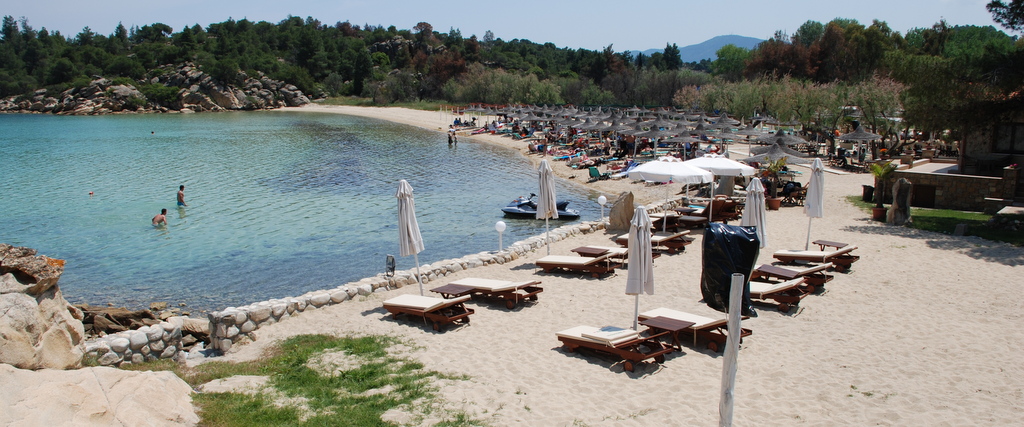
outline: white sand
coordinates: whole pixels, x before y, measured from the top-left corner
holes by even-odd
[[[868,221],[869,214],[846,203],[846,195],[860,195],[862,184],[872,184],[870,175],[827,175],[825,218],[815,220],[811,238],[855,243],[861,258],[848,274],[838,274],[823,294],[810,296],[788,314],[759,306],[759,316],[742,323],[754,333],[742,342],[736,386],[735,425],[1019,425],[1024,403],[1024,366],[1021,300],[1024,251],[1005,244],[899,228]],[[420,346],[409,354],[431,369],[471,377],[443,386],[448,406],[494,425],[713,425],[717,422],[723,357],[684,341],[684,353],[671,353],[664,364],[643,363],[631,374],[612,358],[588,352],[570,354],[562,350],[554,332],[579,325],[630,327],[634,298],[624,294],[626,271],[601,279],[540,272],[532,262],[545,252],[539,251],[515,262],[467,270],[426,285],[428,289],[465,277],[543,281],[539,301],[508,312],[501,303],[473,302],[472,324],[435,334],[429,327],[406,320],[394,321],[382,308],[381,300],[418,290],[413,286],[310,312],[258,330],[256,342],[234,347],[225,360],[250,360],[275,340],[306,333],[394,335]],[[641,311],[663,306],[712,317],[725,316],[700,303],[701,235],[684,253],[655,259],[656,295],[640,297]],[[768,243],[758,261],[771,263],[774,250],[804,248],[808,221],[799,207],[768,212]],[[310,106],[299,109],[373,117],[437,130],[446,126],[438,113],[402,109]],[[622,181],[576,182],[605,190],[610,198],[624,190],[635,191],[639,203],[664,198],[664,191]],[[586,244],[614,246],[610,234],[598,233],[553,244],[552,254],[570,255],[569,249]],[[459,143],[493,142],[525,150],[525,143],[505,137],[487,136]],[[563,177],[577,173],[556,162],[552,167]],[[437,143],[446,143],[440,131]]]

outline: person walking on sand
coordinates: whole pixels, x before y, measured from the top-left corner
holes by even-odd
[[[161,213],[153,217],[152,222],[153,226],[157,227],[162,226],[166,226],[167,224],[166,217],[167,209],[161,209]]]
[[[180,185],[179,187],[179,191],[177,193],[177,206],[182,207],[186,207],[189,206],[185,203],[184,198],[184,191],[185,187],[184,185]]]

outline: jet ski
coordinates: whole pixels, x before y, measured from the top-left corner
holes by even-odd
[[[536,219],[536,204],[533,200],[536,196],[536,194],[531,193],[529,198],[521,196],[514,200],[501,210],[506,217]],[[574,220],[580,218],[580,213],[577,209],[567,209],[568,201],[558,201],[556,205],[559,220]]]

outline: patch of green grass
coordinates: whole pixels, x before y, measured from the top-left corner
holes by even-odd
[[[381,105],[374,102],[372,98],[348,97],[331,97],[325,99],[316,101],[316,103],[324,105],[337,105],[360,106],[391,107],[402,107],[412,109],[430,111],[437,111],[441,107],[442,103],[434,101],[402,102],[398,102],[391,104]]]
[[[201,424],[208,426],[313,426],[381,426],[390,425],[381,420],[382,414],[390,409],[405,405],[419,411],[431,411],[429,402],[438,400],[432,380],[452,377],[424,370],[421,363],[387,354],[387,348],[398,341],[388,336],[341,338],[319,335],[301,335],[284,341],[255,361],[238,363],[210,362],[191,368],[168,361],[160,361],[130,366],[134,370],[171,370],[194,387],[212,380],[237,375],[259,375],[269,377],[270,391],[253,395],[238,393],[202,393],[194,396],[194,401],[200,410]],[[310,361],[324,354],[343,352],[346,358],[358,360],[348,370],[324,374],[310,367]],[[479,424],[462,413],[443,413],[444,426],[465,426]]]
[[[967,224],[967,235],[972,235],[988,240],[1004,242],[1019,246],[1024,246],[1024,231],[1013,231],[989,227],[988,222],[993,216],[982,213],[942,209],[914,208],[911,211],[912,222],[911,227],[918,229],[946,234],[953,234],[958,224]],[[868,213],[875,204],[862,201],[861,196],[847,196],[848,202]]]

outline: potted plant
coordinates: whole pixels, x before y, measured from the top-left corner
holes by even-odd
[[[885,160],[883,159],[888,159],[889,157],[887,153],[889,151],[885,148],[881,148],[879,151],[879,158]]]
[[[781,183],[778,175],[780,171],[784,170],[786,165],[786,157],[781,157],[781,158],[774,160],[767,158],[765,167],[767,175],[770,181],[770,197],[765,198],[766,209],[771,210],[778,210],[781,206],[783,198],[778,197],[778,189]]]
[[[890,161],[871,163],[869,169],[875,180],[875,191],[874,198],[876,202],[876,206],[872,210],[872,220],[885,220],[887,208],[883,204],[887,182],[897,168],[897,166]]]

